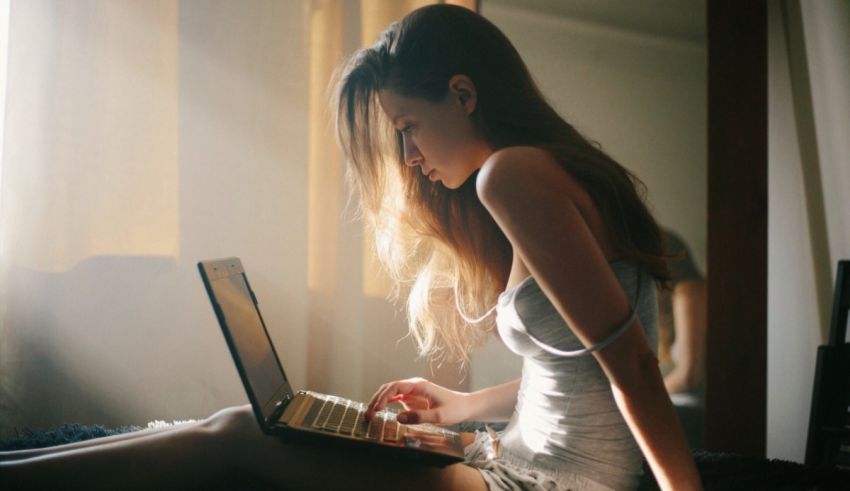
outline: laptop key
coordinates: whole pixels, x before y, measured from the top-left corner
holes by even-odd
[[[338,432],[341,423],[346,409],[346,406],[342,404],[334,403],[326,422],[324,424],[322,429],[333,432]]]
[[[307,426],[314,427],[318,416],[323,406],[325,401],[317,399],[311,397],[310,406],[304,418],[304,425]]]
[[[393,442],[398,441],[399,437],[399,423],[396,421],[387,421],[385,425],[383,437],[384,441],[388,441]]]
[[[347,407],[341,422],[338,432],[347,435],[351,435],[354,429],[356,421],[358,417],[358,412],[356,408],[349,403]]]
[[[380,441],[383,435],[383,431],[385,420],[380,416],[376,414],[372,419],[369,425],[367,437],[369,439],[376,440]]]
[[[365,411],[360,410],[358,414],[353,435],[356,437],[360,438],[364,437],[367,433],[369,428],[369,422],[365,418]]]
[[[333,403],[325,399],[326,400],[322,400],[322,406],[318,415],[315,420],[313,424],[314,428],[323,429],[326,423],[332,409]]]

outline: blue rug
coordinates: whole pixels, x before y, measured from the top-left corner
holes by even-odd
[[[140,426],[124,426],[112,429],[99,425],[84,425],[73,423],[75,424],[66,424],[54,429],[46,431],[40,431],[24,428],[17,436],[0,440],[0,450],[16,450],[47,447],[124,433],[141,430]]]

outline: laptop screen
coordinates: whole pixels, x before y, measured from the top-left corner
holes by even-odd
[[[252,391],[256,402],[264,417],[268,417],[274,409],[274,403],[278,402],[283,394],[291,393],[282,367],[275,352],[249,286],[244,272],[238,259],[204,262],[199,265],[214,306],[218,306],[217,313],[232,353],[238,366],[250,399]]]

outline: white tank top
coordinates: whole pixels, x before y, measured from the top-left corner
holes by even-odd
[[[593,355],[566,357],[553,354],[538,346],[541,342],[559,351],[576,351],[584,347],[531,276],[519,284],[501,294],[498,301],[496,323],[501,339],[510,350],[523,357],[522,378],[514,413],[501,438],[502,458],[536,468],[551,475],[566,473],[582,475],[615,489],[634,489],[638,486],[642,470],[643,458],[639,448],[615,403],[609,381]],[[638,268],[634,263],[620,261],[609,264],[631,302],[640,291],[635,308],[653,349],[657,349],[657,309],[656,290],[651,274],[638,274]],[[528,335],[538,339],[536,344]]]

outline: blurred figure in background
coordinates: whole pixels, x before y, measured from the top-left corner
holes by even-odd
[[[703,436],[706,327],[706,282],[696,265],[689,247],[677,233],[666,228],[666,252],[669,257],[668,266],[672,276],[671,289],[659,292],[659,359],[664,381],[684,428],[691,447],[702,447]]]

